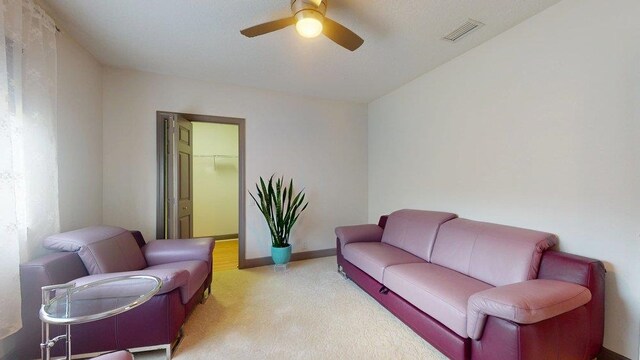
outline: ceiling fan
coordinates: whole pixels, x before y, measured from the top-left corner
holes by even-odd
[[[291,0],[291,9],[293,16],[261,24],[241,30],[242,34],[248,37],[254,37],[276,31],[295,24],[297,32],[303,37],[312,38],[321,34],[321,33],[339,45],[351,51],[355,50],[363,44],[364,40],[349,29],[325,16],[327,8],[327,0]]]

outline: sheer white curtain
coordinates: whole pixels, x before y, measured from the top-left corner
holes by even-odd
[[[45,12],[31,0],[0,0],[0,255],[0,340],[21,328],[20,305],[19,264],[42,254],[41,242],[44,237],[59,230],[57,145],[56,136],[56,59],[55,24]]]

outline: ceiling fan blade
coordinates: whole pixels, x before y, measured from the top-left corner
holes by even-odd
[[[241,30],[241,34],[242,34],[248,37],[253,37],[266,34],[272,32],[276,31],[291,25],[295,24],[295,17],[289,17],[265,23]]]
[[[325,16],[323,26],[323,34],[336,43],[341,46],[351,51],[353,51],[357,49],[363,44],[364,40],[356,34],[347,28],[340,24],[326,17]]]

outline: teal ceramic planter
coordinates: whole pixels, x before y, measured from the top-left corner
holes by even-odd
[[[286,247],[280,248],[276,247],[272,247],[271,249],[271,253],[274,264],[279,265],[287,264],[290,260],[291,256],[291,244],[290,244]]]

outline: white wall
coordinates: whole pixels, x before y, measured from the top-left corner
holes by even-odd
[[[415,208],[453,211],[463,217],[555,232],[559,235],[561,250],[604,260],[607,270],[605,347],[637,360],[640,319],[640,160],[640,21],[640,2],[633,0],[600,1],[596,0],[565,0],[497,37],[432,71],[369,105],[369,221],[375,221],[379,215],[401,208]]]
[[[246,118],[246,173],[247,187],[251,189],[259,176],[268,176],[275,173],[293,177],[299,186],[305,187],[310,203],[309,208],[301,217],[292,236],[294,252],[332,248],[335,244],[334,227],[342,224],[361,223],[367,219],[367,105],[313,99],[233,86],[218,85],[200,81],[133,71],[106,69],[103,77],[104,157],[104,223],[142,230],[147,239],[155,236],[156,192],[156,110],[186,113]],[[247,196],[247,220],[246,259],[270,256],[270,240],[267,228],[257,209]]]
[[[57,35],[58,65],[58,102],[57,107],[58,135],[59,189],[60,224],[62,232],[90,225],[98,225],[102,223],[102,182],[102,67],[96,59],[63,32]]]
[[[193,236],[198,237],[237,234],[239,225],[238,192],[239,163],[238,159],[239,129],[237,125],[197,122],[193,122],[193,216]],[[224,157],[212,157],[215,155],[223,155]]]

